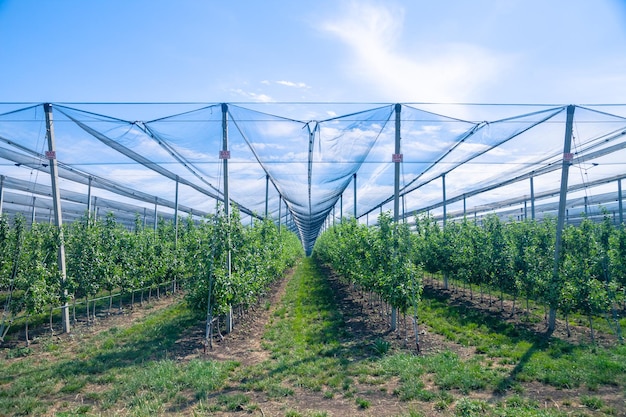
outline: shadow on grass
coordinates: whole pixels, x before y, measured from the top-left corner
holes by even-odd
[[[189,310],[183,309],[177,314],[168,314],[165,318],[154,317],[148,318],[148,322],[140,324],[143,328],[128,336],[121,335],[116,341],[116,334],[110,334],[95,354],[84,359],[74,359],[61,362],[56,364],[56,371],[60,376],[81,375],[91,375],[100,374],[115,368],[122,368],[146,362],[168,359],[168,353],[175,349],[176,343],[187,330],[198,323],[198,319]],[[167,309],[162,315],[166,314],[172,309]],[[128,337],[128,341],[122,340]]]

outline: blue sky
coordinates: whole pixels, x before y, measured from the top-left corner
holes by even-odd
[[[626,0],[532,0],[420,1],[397,0],[377,1],[288,1],[94,0],[0,0],[0,101],[106,102],[135,101],[251,102],[256,101],[284,101],[546,103],[624,103],[626,99]]]

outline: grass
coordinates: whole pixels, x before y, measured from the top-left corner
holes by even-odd
[[[542,335],[530,332],[465,306],[452,306],[436,294],[427,294],[422,304],[421,318],[436,332],[461,345],[475,347],[481,361],[486,362],[481,357],[495,359],[504,369],[508,365],[515,365],[506,378],[501,379],[495,388],[502,390],[509,389],[512,383],[537,381],[558,388],[577,388],[582,386],[592,389],[602,385],[626,386],[626,346],[620,345],[609,349],[595,346],[577,345],[554,337],[547,339]],[[486,381],[498,381],[498,376],[482,375]],[[487,370],[479,372],[484,375]],[[488,383],[485,387],[493,386]]]
[[[343,380],[347,374],[346,361],[346,351],[342,346],[340,338],[345,335],[342,319],[334,302],[334,296],[326,281],[311,259],[306,259],[296,272],[289,283],[281,305],[274,311],[273,319],[264,336],[264,345],[271,353],[272,360],[241,371],[240,380],[245,388],[265,392],[271,397],[294,395],[294,389],[305,389],[320,393],[325,388],[336,388],[339,380]]]
[[[142,321],[123,330],[112,329],[102,333],[85,343],[57,358],[27,356],[0,368],[0,415],[14,415],[39,414],[69,397],[87,399],[99,410],[111,410],[126,408],[132,411],[132,415],[153,415],[161,413],[169,406],[188,402],[192,403],[207,396],[223,386],[228,375],[239,365],[235,362],[217,362],[198,360],[181,363],[167,358],[166,352],[173,347],[183,331],[197,321],[183,303],[179,303],[167,309],[155,312]],[[81,414],[79,405],[69,403],[58,412],[70,415]],[[189,393],[184,400],[180,397],[179,392]]]
[[[207,415],[214,413],[253,414],[267,402],[283,404],[281,416],[339,415],[333,408],[336,404],[350,404],[353,415],[379,414],[381,403],[402,404],[404,411],[397,416],[499,416],[542,417],[619,415],[624,412],[623,396],[626,385],[626,345],[607,349],[596,346],[577,345],[555,338],[547,339],[462,305],[451,305],[437,294],[425,292],[420,308],[420,320],[428,324],[429,332],[444,335],[452,346],[464,346],[470,349],[445,350],[420,356],[396,350],[383,335],[367,340],[356,340],[347,331],[333,291],[324,274],[311,259],[305,259],[288,282],[284,297],[272,312],[262,343],[268,351],[268,359],[256,365],[242,366],[238,362],[198,359],[179,361],[175,356],[176,343],[185,333],[198,324],[198,318],[182,301],[164,309],[154,309],[144,318],[127,327],[112,327],[77,343],[70,349],[53,339],[32,346],[3,351],[7,361],[0,368],[0,416],[41,415],[53,409],[56,415],[96,415],[147,416],[168,414]],[[314,407],[306,408],[299,402],[303,393],[318,400]],[[529,383],[541,388],[541,398],[533,397],[526,389]],[[611,389],[621,400],[612,402],[601,393]],[[547,400],[551,392],[559,394],[555,400]]]

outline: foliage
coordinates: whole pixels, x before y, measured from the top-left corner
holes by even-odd
[[[158,288],[169,282],[186,281],[188,286],[188,300],[200,311],[205,312],[209,280],[213,280],[212,295],[215,315],[224,313],[230,304],[248,306],[255,303],[259,295],[303,254],[302,246],[294,234],[284,229],[280,230],[270,221],[258,221],[249,227],[243,227],[236,209],[229,221],[222,212],[198,222],[190,218],[182,222],[177,232],[173,223],[160,220],[156,229],[144,228],[137,217],[134,230],[129,230],[116,221],[111,212],[101,220],[87,215],[63,228],[67,269],[67,278],[63,284],[57,265],[60,234],[58,229],[51,224],[35,223],[27,230],[23,217],[17,216],[11,226],[5,217],[0,216],[0,289],[15,296],[5,296],[6,306],[14,315],[39,313],[64,301],[64,290],[73,298],[94,298],[103,289],[111,293],[117,289],[126,294],[145,287]],[[231,262],[230,274],[228,265],[229,251]]]
[[[377,293],[389,304],[404,313],[417,304],[422,291],[421,266],[416,255],[416,240],[406,223],[395,223],[388,213],[380,213],[377,226],[373,227],[358,224],[354,219],[340,223],[319,237],[312,254],[320,261],[328,264],[345,279],[369,291]]]
[[[412,283],[416,282],[416,300],[421,292],[421,280],[413,281],[420,268],[432,274],[442,273],[446,284],[449,277],[472,286],[499,290],[502,309],[505,294],[514,298],[525,297],[527,309],[531,300],[556,308],[566,317],[574,313],[586,315],[593,333],[593,317],[613,314],[612,327],[621,340],[617,309],[626,297],[626,226],[613,227],[608,215],[599,223],[586,219],[578,226],[567,226],[563,232],[563,243],[559,264],[555,270],[555,221],[551,217],[540,222],[534,221],[504,222],[494,215],[483,218],[480,222],[464,219],[441,226],[431,216],[417,216],[413,229],[409,231],[407,224],[394,224],[388,214],[381,214],[377,225],[370,227],[359,224],[353,219],[333,227],[318,238],[314,253],[321,261],[329,264],[346,280],[368,290],[374,291],[393,306],[405,312],[411,304]]]

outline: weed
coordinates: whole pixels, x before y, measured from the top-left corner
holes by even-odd
[[[374,342],[372,348],[377,355],[382,356],[387,354],[390,349],[391,345],[390,342],[387,341],[381,338],[377,338]]]
[[[600,410],[604,405],[604,403],[602,399],[597,397],[592,396],[582,395],[580,399],[581,403],[582,404],[588,408],[592,410]]]
[[[360,397],[357,397],[355,400],[356,405],[361,409],[366,409],[370,407],[371,406],[371,402],[368,400],[364,399]]]
[[[243,411],[245,405],[249,403],[250,399],[245,394],[236,393],[238,394],[225,395],[221,395],[217,397],[217,403],[222,406],[228,411]]]
[[[32,352],[32,349],[28,347],[16,347],[18,348],[10,349],[7,352],[7,359],[11,359],[29,356]]]
[[[487,412],[488,408],[487,403],[481,400],[477,400],[471,399],[464,397],[459,400],[456,405],[455,415],[461,417],[476,417],[483,416]]]

